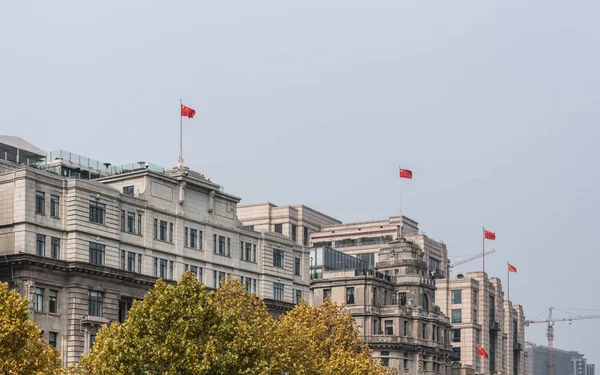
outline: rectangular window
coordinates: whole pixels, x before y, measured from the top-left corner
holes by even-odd
[[[169,223],[169,242],[173,243],[173,223]]]
[[[138,216],[138,231],[137,231],[139,235],[142,235],[142,215],[140,214],[136,215]]]
[[[295,296],[296,300],[296,304],[300,304],[302,300],[302,291],[300,290],[296,290],[296,294]]]
[[[294,274],[297,276],[300,276],[301,274],[301,259],[299,258],[295,258]]]
[[[123,210],[121,211],[120,222],[120,230],[124,232],[126,227],[125,218],[125,211]]]
[[[309,244],[309,231],[307,227],[303,227],[303,244],[304,246],[308,246]]]
[[[392,305],[397,305],[397,295],[396,293],[392,293]]]
[[[192,248],[196,248],[197,246],[197,230],[195,229],[190,229],[190,247]]]
[[[50,313],[57,313],[57,309],[58,293],[56,290],[49,290],[49,305],[48,309]]]
[[[218,286],[218,278],[217,271],[213,271],[213,280],[214,288],[217,288]]]
[[[226,253],[224,252],[226,251],[225,246],[225,237],[223,236],[219,236],[219,243],[218,254],[221,255],[225,256]]]
[[[293,224],[291,226],[291,237],[293,241],[297,241],[297,226]]]
[[[128,252],[127,257],[127,271],[134,272],[135,272],[135,268],[136,254],[132,252]]]
[[[273,285],[273,298],[274,300],[283,301],[284,295],[284,286],[283,284],[274,282]]]
[[[458,356],[460,362],[461,360],[462,362],[461,355],[461,348],[459,347],[454,347],[452,348],[454,353]]]
[[[227,238],[227,256],[230,257],[231,255],[231,239],[229,238]]]
[[[90,334],[90,344],[89,346],[90,350],[92,349],[95,343],[96,339],[96,335],[94,334]]]
[[[476,309],[473,309],[473,315],[472,317],[473,323],[477,324],[477,315],[478,313]]]
[[[188,245],[188,227],[185,227],[184,230],[184,246],[187,247]]]
[[[462,290],[452,290],[451,293],[451,304],[461,304],[462,302]]]
[[[283,250],[275,249],[273,249],[273,266],[283,268],[284,266],[284,254]]]
[[[406,292],[400,292],[399,295],[400,302],[400,306],[406,306],[407,300],[407,296]]]
[[[408,329],[409,331],[408,326],[409,322],[405,320],[404,319],[403,328],[403,335],[406,336],[408,335]]]
[[[164,279],[168,278],[167,277],[167,271],[168,261],[164,259],[160,259],[160,274],[159,276]]]
[[[104,261],[105,257],[104,258],[105,250],[105,246],[101,244],[90,242],[89,245],[89,262],[93,264],[104,265]]]
[[[213,236],[213,251],[216,255],[217,251],[217,236],[215,233]]]
[[[381,360],[382,366],[385,367],[389,367],[389,358],[387,357],[382,357]]]
[[[253,290],[255,294],[257,290],[257,279],[253,279]]]
[[[424,339],[428,338],[427,337],[426,334],[427,334],[426,330],[427,326],[426,323],[423,323],[422,326],[422,336],[420,336]]]
[[[220,287],[224,284],[226,276],[225,272],[219,272],[219,285]]]
[[[156,257],[154,257],[153,266],[153,275],[154,277],[158,277],[158,258]]]
[[[253,246],[253,253],[252,262],[256,263],[256,255],[257,251],[255,243]]]
[[[247,276],[245,281],[246,291],[249,293],[253,292],[252,291],[252,279],[248,277]]]
[[[127,186],[123,187],[123,194],[127,195],[134,196],[134,186]]]
[[[282,233],[283,232],[282,228],[282,224],[275,224],[274,227],[274,232],[278,233]]]
[[[349,287],[347,288],[346,289],[346,304],[353,304],[355,303],[354,292],[354,287]]]
[[[323,289],[323,300],[325,300],[331,297],[331,289],[327,288],[329,289]]]
[[[167,222],[161,220],[160,222],[160,226],[159,239],[163,241],[167,241]]]
[[[186,266],[191,273],[193,273],[196,278],[198,278],[198,267],[193,265],[186,265]]]
[[[133,301],[129,299],[125,300],[123,300],[119,301],[119,309],[118,314],[120,323],[124,323],[127,317],[128,313],[132,306]]]
[[[478,291],[474,290],[472,291],[473,301],[473,305],[475,305],[475,307],[478,303]]]
[[[452,342],[461,342],[461,330],[459,329],[452,329],[451,332],[452,338]]]
[[[43,310],[44,288],[35,288],[34,310],[38,312],[42,312]]]
[[[462,310],[460,309],[453,309],[451,312],[451,322],[454,323],[462,323]]]
[[[252,249],[252,244],[248,243],[246,243],[245,246],[246,258],[244,258],[248,261],[251,261],[252,259],[252,253],[251,255]]]
[[[36,254],[39,256],[45,256],[45,240],[46,236],[38,234],[37,233],[36,246]]]
[[[141,273],[142,273],[142,255],[140,254],[138,254],[138,272]]]
[[[44,215],[45,213],[45,194],[44,192],[36,191],[36,214],[40,214]]]
[[[157,239],[158,237],[158,220],[156,219],[154,219],[153,231],[153,235],[154,239]]]
[[[136,214],[131,212],[128,212],[127,215],[127,232],[131,233],[135,233],[135,224]]]
[[[199,249],[203,249],[203,232],[199,230],[198,233],[198,245]]]
[[[204,268],[200,267],[198,269],[198,280],[203,283],[203,269]]]
[[[93,316],[101,317],[102,315],[103,293],[98,291],[89,291],[88,296],[88,303],[89,301],[88,310],[88,315]]]
[[[57,218],[61,215],[59,215],[60,209],[59,211],[60,205],[60,200],[59,196],[51,195],[51,203],[50,210],[51,208],[50,216],[53,217]]]
[[[51,237],[51,258],[58,259],[60,258],[60,240],[59,238]]]
[[[53,347],[56,348],[57,346],[57,339],[58,333],[56,332],[49,332],[48,344]]]
[[[169,261],[169,279],[172,280],[174,279],[174,263],[173,261]]]
[[[242,240],[240,243],[240,259],[242,260],[246,259],[244,257],[244,243]]]
[[[391,320],[385,320],[384,323],[385,335],[393,335],[393,321]]]
[[[126,268],[126,252],[125,250],[121,250],[120,259],[120,263],[121,269],[125,270]]]
[[[105,218],[105,204],[100,203],[95,201],[89,203],[89,221],[92,222],[100,224],[104,224]]]

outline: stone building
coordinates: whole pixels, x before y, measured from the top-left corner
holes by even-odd
[[[0,198],[0,279],[30,298],[30,315],[38,323],[46,340],[59,349],[65,365],[75,362],[93,345],[96,333],[102,324],[124,320],[134,299],[141,299],[158,278],[176,281],[185,270],[191,270],[208,288],[217,288],[224,277],[229,274],[241,280],[248,290],[264,297],[271,314],[277,315],[290,309],[309,294],[309,249],[278,233],[258,232],[243,227],[237,218],[237,205],[240,199],[224,192],[221,187],[203,176],[182,166],[169,170],[152,169],[145,162],[118,169],[69,153],[68,159],[61,157],[46,161],[42,151],[15,137],[3,137],[0,146]]]
[[[461,364],[474,367],[476,374],[485,374],[492,373],[518,375],[527,375],[527,357],[524,351],[524,337],[525,319],[522,306],[513,304],[509,301],[504,300],[501,282],[497,277],[489,279],[487,274],[483,272],[473,272],[455,279],[442,279],[437,281],[436,299],[444,313],[450,316],[452,326],[451,339],[454,350],[460,357]],[[489,360],[477,355],[477,346],[484,348],[488,352]]]
[[[451,325],[449,319],[442,313],[435,300],[436,280],[428,273],[428,266],[424,259],[424,253],[419,246],[406,238],[402,237],[379,246],[378,261],[373,270],[366,261],[324,246],[311,249],[312,266],[311,273],[312,278],[310,300],[311,304],[319,306],[327,297],[337,304],[344,304],[346,309],[355,318],[361,335],[374,351],[374,356],[380,358],[384,365],[398,369],[400,373],[417,374],[451,374],[454,355],[450,341]]]

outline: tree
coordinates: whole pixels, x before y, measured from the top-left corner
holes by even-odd
[[[59,353],[44,341],[38,327],[34,321],[29,318],[27,309],[28,305],[28,300],[15,291],[9,291],[6,283],[0,282],[0,373],[12,375],[22,374],[45,375],[55,375],[64,373]]]
[[[275,351],[281,370],[294,375],[335,375],[339,374],[354,375],[383,375],[389,373],[377,360],[371,357],[372,351],[359,337],[354,318],[341,307],[327,300],[319,307],[311,307],[304,301],[281,319],[277,328]]]

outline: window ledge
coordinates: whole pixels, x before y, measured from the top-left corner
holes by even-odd
[[[86,315],[82,317],[81,322],[83,324],[109,324],[110,322],[107,318],[94,316],[88,315]]]
[[[184,244],[184,249],[188,249],[193,250],[201,251],[204,249],[196,247],[185,246]]]

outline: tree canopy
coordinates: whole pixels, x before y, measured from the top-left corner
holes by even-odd
[[[335,374],[364,375],[384,375],[387,371],[370,356],[370,350],[359,338],[353,319],[339,307],[329,302],[318,308],[302,303],[278,321],[271,317],[263,300],[254,294],[249,294],[239,281],[228,278],[220,289],[210,293],[188,271],[175,287],[159,280],[142,301],[135,301],[124,324],[114,323],[103,328],[97,336],[93,349],[83,357],[76,371],[83,375],[140,375],[145,374],[176,375],[280,375],[285,372],[291,375]]]
[[[7,284],[0,282],[0,374],[17,375],[25,374],[40,375],[49,375],[62,374],[64,370],[62,366],[59,353],[44,341],[39,328],[34,321],[30,319],[27,311],[28,300],[20,295],[16,290],[9,291]]]

